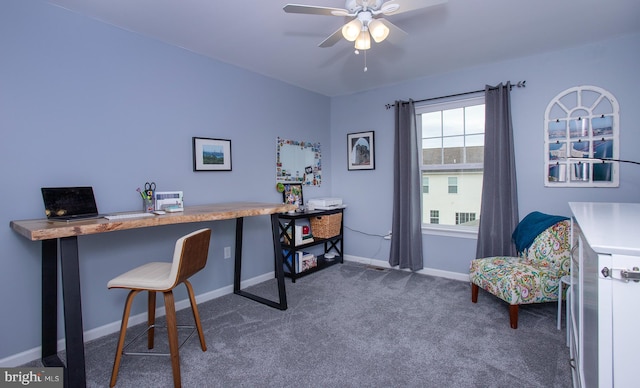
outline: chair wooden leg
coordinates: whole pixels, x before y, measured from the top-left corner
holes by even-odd
[[[165,291],[164,296],[168,336],[174,384],[175,388],[181,387],[180,363],[178,338],[176,314],[173,294],[172,291]]]
[[[510,305],[509,309],[510,321],[510,325],[512,329],[517,329],[518,321],[518,305]]]
[[[127,297],[124,310],[123,315],[118,343],[110,382],[110,387],[114,387],[116,383],[118,373],[122,357],[122,353],[124,345],[128,323],[128,319],[129,317],[133,299],[141,290],[133,290],[129,292]]]
[[[472,301],[473,303],[477,303],[479,290],[479,286],[474,283],[471,283],[472,297]]]
[[[202,327],[198,310],[193,289],[191,283],[187,280],[185,280],[184,283],[187,289],[192,309],[194,319],[195,323],[198,333],[202,350],[206,352],[207,348]]]
[[[154,349],[154,337],[155,331],[154,327],[155,323],[156,298],[156,291],[148,291],[148,322],[147,324],[149,329],[147,333],[148,339],[148,349]]]

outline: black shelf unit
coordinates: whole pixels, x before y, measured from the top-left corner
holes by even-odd
[[[343,263],[343,230],[344,216],[343,212],[344,208],[338,208],[327,210],[319,210],[291,213],[282,213],[278,215],[278,223],[279,227],[278,236],[280,240],[282,259],[285,276],[291,278],[293,283],[297,279],[328,267],[338,263]],[[296,221],[306,220],[314,217],[331,215],[339,213],[342,214],[339,233],[329,238],[319,238],[315,236],[313,242],[295,245],[295,229]],[[317,265],[302,272],[297,272],[295,257],[297,251],[301,251],[318,245],[323,245],[323,254],[317,256]],[[331,259],[325,258],[325,254],[333,250],[337,255]]]

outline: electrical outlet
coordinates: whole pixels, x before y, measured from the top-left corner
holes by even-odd
[[[232,247],[228,246],[224,248],[224,258],[227,259],[231,258],[231,248]]]
[[[383,237],[386,240],[391,240],[392,236],[392,231],[389,231],[388,234]]]

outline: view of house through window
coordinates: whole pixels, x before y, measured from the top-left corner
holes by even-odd
[[[416,107],[416,115],[418,135],[421,140],[420,155],[421,159],[422,205],[422,224],[477,226],[480,216],[483,171],[485,110],[484,103],[484,96],[473,98],[426,105]]]

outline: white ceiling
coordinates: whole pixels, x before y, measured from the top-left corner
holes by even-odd
[[[353,44],[344,40],[329,48],[319,48],[318,44],[349,20],[342,17],[284,13],[283,8],[287,0],[49,0],[49,2],[100,20],[168,43],[231,64],[328,96],[344,95],[404,81],[472,66],[541,53],[640,31],[640,0],[450,0],[443,4],[386,18],[409,34],[401,42],[393,43],[389,39],[379,44],[373,43],[366,56],[368,72],[364,72],[364,54],[354,55]],[[295,0],[299,4],[344,8],[345,0]]]

